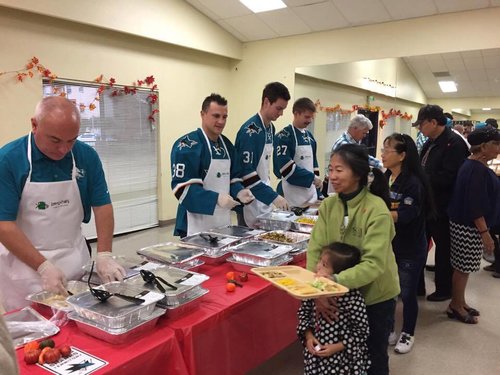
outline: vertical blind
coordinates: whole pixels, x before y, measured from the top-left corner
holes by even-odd
[[[88,107],[97,95],[98,88],[95,84],[60,80],[52,83],[44,82],[44,96],[57,95],[62,92],[78,106],[83,103],[86,107],[81,113],[80,140],[92,146],[98,153],[102,162],[114,208],[115,224],[115,235],[158,225],[157,162],[158,144],[156,127],[148,120],[152,105],[147,100],[150,90],[139,90],[133,95],[110,96],[107,90],[100,95],[99,100],[94,102],[95,108],[91,112]],[[82,227],[86,238],[96,238],[96,233],[93,215],[91,221]]]

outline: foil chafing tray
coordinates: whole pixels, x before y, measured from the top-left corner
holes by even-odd
[[[257,229],[253,229],[245,226],[229,225],[230,226],[225,226],[209,230],[210,232],[223,235],[227,235],[242,238],[246,238],[255,236],[264,233],[265,231]]]
[[[142,248],[136,252],[147,259],[159,262],[181,268],[190,268],[184,265],[189,264],[193,267],[197,265],[190,264],[205,252],[197,246],[192,246],[182,243],[166,242]]]
[[[313,228],[315,224],[318,219],[318,216],[308,215],[302,215],[292,222],[292,229],[301,232],[307,233],[311,233]]]
[[[255,239],[264,240],[264,241],[292,246],[294,251],[299,251],[306,248],[310,238],[310,234],[287,231],[278,230],[276,231],[272,231],[261,234],[255,237]]]
[[[292,227],[292,223],[297,217],[294,213],[287,211],[272,210],[273,211],[257,216],[260,228],[264,230],[290,230]]]
[[[111,257],[120,265],[124,268],[126,273],[124,279],[137,275],[140,272],[136,269],[141,263],[142,260],[139,258],[132,258],[115,255]],[[81,281],[87,282],[92,265],[92,261],[83,266],[84,274],[81,279]],[[102,282],[97,273],[94,266],[94,271],[90,278],[90,283],[93,285],[100,285]]]
[[[227,251],[228,248],[241,240],[241,238],[233,236],[221,234],[215,234],[211,232],[199,232],[181,239],[182,242],[194,246],[196,246],[204,250],[206,256],[214,257],[218,257],[224,255]]]
[[[67,297],[47,291],[40,291],[40,292],[31,294],[26,297],[26,300],[30,301],[33,308],[39,312],[43,314],[47,313],[47,314],[51,315],[53,310],[71,311],[72,309],[71,305],[65,301]],[[88,287],[86,283],[79,281],[72,280],[68,281],[66,289],[74,295],[87,291]]]
[[[250,263],[259,266],[266,266],[272,264],[276,261],[276,259],[287,255],[293,248],[292,246],[273,243],[265,241],[252,240],[248,240],[232,248],[231,249],[233,259],[238,262]]]
[[[79,315],[94,322],[110,329],[124,328],[132,325],[146,318],[151,314],[155,307],[156,303],[162,299],[164,295],[144,288],[138,287],[126,282],[112,282],[99,286],[98,288],[107,290],[112,293],[119,293],[130,296],[138,297],[147,300],[139,306],[126,301],[118,297],[113,296],[104,302],[98,300],[88,291],[67,298],[67,301]]]
[[[243,272],[248,272],[246,273],[252,272],[252,268],[258,267],[259,265],[254,264],[241,261],[237,261],[232,257],[231,257],[227,259],[227,262],[231,264],[236,271]],[[270,265],[275,266],[280,266],[285,265],[292,261],[292,257],[288,255],[285,255],[275,259],[271,262],[270,261]]]
[[[79,315],[75,312],[71,312],[68,314],[68,318],[74,321],[79,329],[83,332],[89,335],[110,343],[115,344],[129,343],[132,342],[140,336],[152,330],[161,316],[165,314],[165,310],[161,308],[155,308],[149,316],[143,319],[139,319],[135,323],[123,328],[110,328],[101,325],[91,320],[85,318]]]
[[[167,317],[175,319],[183,316],[194,309],[199,305],[202,296],[203,296],[210,291],[200,286],[197,286],[189,291],[185,296],[185,300],[180,304],[176,306],[164,306],[167,312]],[[162,307],[162,306],[157,304],[157,306]]]
[[[158,306],[165,307],[173,307],[178,306],[189,301],[193,294],[191,290],[198,288],[204,282],[209,279],[209,276],[202,274],[185,270],[172,267],[161,267],[152,272],[156,275],[155,276],[160,277],[171,284],[177,287],[177,290],[171,289],[160,281],[159,282],[165,289],[164,297],[157,303]],[[154,284],[145,282],[140,275],[138,275],[126,281],[136,287],[146,289],[161,293],[161,292]]]
[[[29,342],[36,340],[41,340],[52,336],[58,333],[60,329],[53,323],[46,319],[30,307],[25,307],[23,309],[3,315],[7,328],[12,339],[15,349],[22,347]]]

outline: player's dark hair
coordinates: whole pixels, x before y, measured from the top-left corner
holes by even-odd
[[[329,260],[332,267],[335,273],[337,274],[347,269],[351,268],[360,263],[361,259],[361,251],[356,247],[345,243],[339,242],[334,242],[322,248],[322,254],[328,254]]]
[[[206,97],[202,103],[202,105],[201,110],[206,113],[209,107],[212,102],[216,102],[218,105],[225,106],[227,105],[227,100],[219,94],[213,93],[212,94]]]
[[[268,99],[271,105],[280,98],[286,100],[286,101],[290,100],[290,94],[286,86],[279,82],[271,82],[266,85],[263,91],[262,95],[261,106],[264,102],[265,98],[269,98]]]
[[[292,109],[292,113],[298,113],[300,114],[304,112],[309,111],[315,113],[316,111],[316,107],[311,99],[307,98],[308,97],[304,97],[296,100],[293,105]]]

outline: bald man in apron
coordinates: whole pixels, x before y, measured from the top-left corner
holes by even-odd
[[[72,102],[62,97],[45,97],[37,106],[32,121],[32,132],[0,148],[0,192],[2,199],[0,206],[0,280],[2,287],[2,303],[7,311],[23,307],[28,304],[24,297],[30,294],[45,290],[67,296],[66,281],[82,278],[84,272],[83,267],[91,259],[81,228],[81,223],[90,221],[90,209],[94,211],[98,239],[96,267],[102,282],[122,279],[125,274],[124,269],[111,258],[111,247],[114,224],[113,211],[102,168],[98,155],[93,148],[77,140],[80,124],[79,111]]]

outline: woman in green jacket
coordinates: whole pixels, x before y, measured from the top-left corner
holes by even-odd
[[[373,375],[389,374],[387,347],[388,339],[393,323],[396,299],[400,292],[397,268],[391,242],[395,234],[394,224],[388,208],[389,202],[389,193],[387,181],[379,169],[370,169],[368,162],[368,153],[363,146],[346,144],[333,152],[329,164],[329,178],[336,194],[324,200],[319,209],[319,218],[312,233],[307,254],[307,268],[313,272],[322,248],[333,242],[344,242],[361,249],[362,253],[361,261],[358,265],[333,276],[336,281],[349,288],[359,288],[364,297],[367,307],[370,331],[367,343],[370,355],[371,365],[368,374]],[[336,318],[335,298],[316,299],[316,308],[329,322]]]

